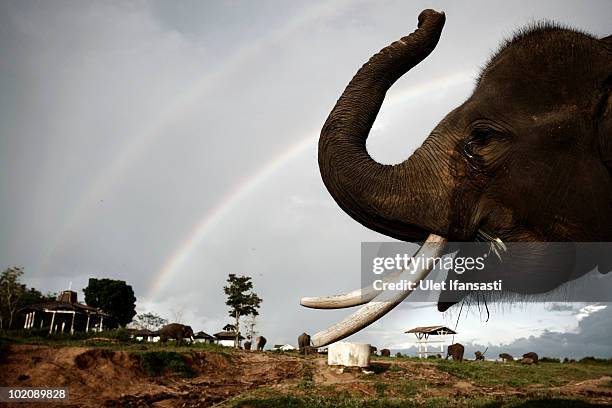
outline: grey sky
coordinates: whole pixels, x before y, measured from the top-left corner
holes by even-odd
[[[301,331],[313,332],[344,316],[347,311],[315,311],[299,308],[299,296],[333,293],[359,286],[359,242],[387,239],[356,224],[337,207],[322,185],[316,162],[316,136],[330,109],[354,73],[374,52],[415,29],[419,10],[430,7],[447,12],[447,23],[435,53],[392,87],[367,146],[375,159],[388,163],[400,161],[413,151],[445,113],[468,97],[479,68],[501,41],[517,28],[539,18],[555,19],[602,36],[610,34],[611,2],[523,1],[250,2],[152,1],[116,2],[45,1],[0,1],[0,231],[0,263],[24,265],[28,283],[53,292],[69,286],[81,289],[92,276],[124,279],[134,286],[141,310],[154,310],[167,317],[180,310],[195,328],[214,332],[227,321],[222,288],[227,273],[250,274],[263,301],[259,328],[273,343],[292,342]],[[578,329],[577,312],[546,309],[543,305],[530,305],[531,311],[509,308],[485,323],[474,314],[461,322],[465,340],[506,343],[548,330],[564,332]],[[442,316],[433,310],[401,307],[354,339],[384,338],[388,345],[399,347],[409,340],[401,333],[411,325],[454,321],[451,313]],[[506,327],[509,318],[517,327]]]

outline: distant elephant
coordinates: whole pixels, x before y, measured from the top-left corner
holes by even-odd
[[[537,364],[539,359],[539,357],[537,353],[533,352],[528,352],[523,355],[523,358],[527,358],[531,359],[534,364]]]
[[[450,358],[451,356],[453,360],[463,361],[464,351],[464,347],[461,343],[456,343],[448,346],[446,359]]]
[[[311,339],[309,335],[305,333],[302,333],[298,338],[298,344],[299,350],[301,354],[310,354],[311,352],[310,347],[311,349]]]
[[[380,351],[380,355],[383,357],[390,357],[391,353],[390,350],[385,348],[386,349],[381,349]]]
[[[404,74],[423,61],[436,47],[446,20],[445,14],[429,9],[420,13],[416,30],[373,55],[357,72],[338,99],[322,128],[318,146],[319,170],[325,186],[340,208],[366,228],[402,241],[425,243],[415,258],[427,253],[431,258],[459,250],[456,257],[473,258],[487,255],[494,247],[499,256],[488,256],[481,268],[448,270],[447,282],[479,283],[503,280],[503,293],[529,296],[546,293],[597,268],[603,274],[611,270],[612,262],[605,246],[589,247],[582,255],[573,250],[576,242],[612,242],[612,99],[610,95],[610,78],[612,62],[612,36],[601,38],[554,23],[537,24],[520,30],[502,45],[483,67],[470,96],[443,118],[424,141],[406,160],[396,164],[378,163],[368,152],[367,139],[388,91]],[[303,299],[303,305],[314,308],[343,308],[369,303],[335,325],[313,336],[313,345],[319,347],[349,336],[381,318],[410,294],[410,284],[393,295],[355,290],[346,294]],[[445,289],[438,298],[438,310],[442,312],[474,292]],[[428,262],[411,271],[415,283],[427,277],[436,263]],[[485,241],[483,245],[475,245],[473,241]],[[560,241],[571,245],[551,245]],[[404,133],[412,137],[409,126]],[[444,249],[448,242],[458,243]]]
[[[256,337],[254,345],[257,351],[263,351],[265,345],[267,341],[267,339],[266,338],[262,336],[257,336],[259,337]]]
[[[503,361],[508,362],[513,362],[514,360],[513,356],[507,353],[502,353],[498,355]]]
[[[373,346],[370,346],[370,354],[371,354],[375,355],[377,350],[377,347]]]
[[[172,338],[176,340],[176,345],[179,346],[183,339],[190,339],[193,344],[194,340],[194,333],[191,327],[189,326],[177,323],[172,323],[164,326],[158,331],[160,338],[161,343],[166,343],[168,339]]]
[[[485,359],[484,355],[479,351],[476,351],[475,354],[475,360],[478,361],[484,361]]]
[[[251,342],[249,341],[245,341],[243,345],[244,349],[248,351],[250,351],[251,347]]]

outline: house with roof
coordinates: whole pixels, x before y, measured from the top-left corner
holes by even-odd
[[[235,343],[236,335],[236,330],[234,325],[229,324],[224,326],[222,331],[218,332],[219,333],[214,334],[215,341],[217,344],[229,347],[234,347]],[[238,346],[241,347],[241,343],[245,338],[239,334],[239,342]]]
[[[194,339],[196,343],[200,343],[211,344],[215,343],[215,337],[208,334],[202,331],[200,331],[194,335]]]
[[[155,342],[159,341],[159,336],[158,332],[156,332],[146,329],[127,329],[130,337],[138,341],[151,342]]]
[[[23,329],[44,329],[48,328],[49,333],[67,333],[97,331],[101,331],[111,323],[111,316],[99,309],[78,302],[77,296],[77,292],[70,290],[63,290],[57,297],[55,301],[29,305],[19,310],[19,314],[23,323]]]

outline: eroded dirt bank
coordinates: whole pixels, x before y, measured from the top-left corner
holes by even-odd
[[[225,352],[198,350],[176,353],[172,351],[129,351],[88,347],[56,347],[29,345],[10,345],[3,348],[0,385],[26,387],[69,387],[70,399],[67,403],[9,404],[5,406],[76,407],[200,407],[223,406],[238,407],[283,406],[292,401],[293,406],[335,406],[340,402],[348,406],[369,406],[375,400],[379,406],[505,406],[524,401],[570,399],[580,407],[592,404],[612,404],[612,365],[552,364],[527,367],[512,363],[423,361],[404,358],[376,359],[369,372],[353,369],[344,370],[327,366],[325,358],[321,356],[304,357],[291,353],[284,354],[240,351]],[[162,368],[144,362],[143,355],[172,357],[176,359],[164,360]],[[379,401],[388,401],[391,405],[381,405]]]

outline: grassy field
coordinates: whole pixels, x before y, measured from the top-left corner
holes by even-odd
[[[97,406],[97,400],[89,400],[93,390],[104,390],[104,398],[116,406],[154,406],[159,402],[162,406],[250,408],[257,407],[476,407],[588,407],[612,404],[612,361],[589,358],[574,363],[542,362],[536,365],[482,361],[457,362],[443,359],[389,358],[374,357],[370,368],[366,371],[327,366],[326,356],[302,356],[297,353],[251,352],[209,344],[182,345],[136,342],[125,339],[121,333],[113,332],[77,337],[40,335],[21,337],[14,333],[0,333],[0,358],[6,370],[4,385],[39,386],[55,381],[57,386],[68,385],[81,406]],[[99,376],[100,370],[105,370],[105,376]]]
[[[570,364],[554,363],[542,363],[530,366],[513,363],[473,361],[459,362],[443,360],[420,360],[416,358],[377,358],[372,367],[373,374],[357,373],[354,381],[330,384],[325,381],[318,382],[312,370],[305,370],[302,377],[294,388],[281,391],[264,387],[229,403],[227,407],[369,407],[511,407],[592,407],[612,404],[612,362],[608,360],[587,360],[583,362]]]

